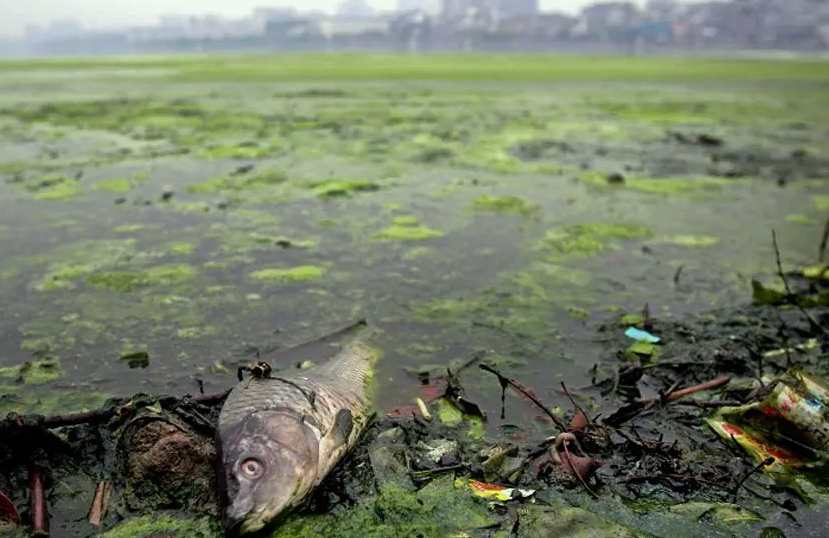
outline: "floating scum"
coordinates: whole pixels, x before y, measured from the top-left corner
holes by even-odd
[[[703,419],[713,417],[752,433],[753,439],[812,458],[782,419],[770,423],[783,432],[768,442],[756,408],[721,416],[711,408],[742,409],[772,396],[745,381],[761,377],[770,388],[789,356],[816,380],[825,339],[800,319],[785,290],[768,284],[748,306],[743,275],[759,275],[768,268],[766,229],[776,227],[796,260],[811,260],[828,209],[825,62],[563,57],[542,55],[254,55],[0,62],[0,289],[8,314],[0,319],[0,412],[27,413],[1,422],[0,521],[30,525],[29,497],[47,499],[53,535],[217,536],[221,533],[215,471],[215,426],[226,432],[227,480],[238,518],[252,529],[286,506],[270,534],[282,538],[301,536],[545,536],[580,532],[597,536],[756,536],[764,525],[795,533],[816,528],[809,508],[797,503],[799,531],[777,505],[748,493],[769,485],[758,471],[734,494],[738,480],[758,464],[719,445]],[[327,354],[273,359],[268,351],[324,332],[323,326],[369,314],[382,329],[377,418],[336,468],[306,466],[313,444],[292,441],[307,435],[336,458],[348,420],[323,404],[337,399],[306,387]],[[235,369],[258,354],[292,387],[255,364],[236,394],[280,387],[288,408],[250,411],[250,420],[219,421],[222,399],[125,396],[140,390],[185,395],[203,383],[207,396],[231,386]],[[466,396],[447,397],[438,378],[489,349],[482,359],[526,390],[504,395],[505,419],[499,419],[499,379],[472,368],[459,372]],[[823,320],[825,270],[809,269],[813,289],[797,289],[800,305]],[[231,435],[249,440],[244,450],[289,443],[297,457],[245,458]],[[571,428],[561,380],[592,425],[574,432]],[[652,305],[653,325],[625,316],[646,301]],[[773,489],[760,492],[787,506],[796,501]],[[287,494],[271,480],[278,474],[298,488]],[[263,471],[261,491],[243,473]]]

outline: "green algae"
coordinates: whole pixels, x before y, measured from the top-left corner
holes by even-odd
[[[50,264],[48,270],[44,276],[33,283],[33,287],[39,291],[65,290],[75,288],[78,281],[98,271],[103,271],[134,259],[137,254],[135,247],[135,240],[131,239],[124,240],[102,240],[82,241],[59,248],[48,255],[48,259],[57,259],[58,261]]]
[[[650,194],[665,195],[703,193],[709,191],[718,192],[723,186],[734,185],[738,181],[709,176],[689,177],[664,177],[660,178],[642,177],[626,177],[623,184],[608,184],[607,175],[599,172],[589,171],[578,175],[581,181],[592,186],[607,189],[627,189]]]
[[[539,244],[539,248],[550,255],[552,259],[560,258],[592,256],[608,248],[608,240],[612,239],[627,240],[652,237],[653,233],[650,229],[642,226],[627,224],[590,223],[556,228],[547,231]]]
[[[707,235],[675,235],[663,238],[662,241],[663,242],[685,247],[708,247],[716,245],[721,241],[718,237]]]
[[[232,174],[224,176],[220,176],[201,183],[194,184],[187,186],[187,192],[197,194],[212,194],[226,192],[253,191],[259,191],[285,183],[288,178],[286,174],[280,170],[274,169],[267,169],[262,171],[243,174]]]
[[[113,232],[123,234],[134,233],[139,232],[147,228],[142,224],[126,224],[124,225],[120,225],[114,228],[113,227]]]
[[[689,502],[672,506],[669,509],[670,512],[696,521],[709,520],[719,525],[727,527],[742,526],[746,524],[762,521],[764,518],[755,512],[735,504],[723,503],[697,502]]]
[[[382,485],[376,498],[365,500],[343,512],[323,515],[292,516],[272,534],[270,538],[329,538],[333,536],[345,538],[387,538],[395,536],[410,538],[445,538],[449,536],[462,536],[469,532],[488,527],[496,523],[497,519],[487,511],[486,504],[475,499],[467,492],[455,488],[453,476],[444,476],[436,479],[417,492],[413,492],[393,483]]]
[[[321,279],[326,274],[326,270],[324,267],[308,265],[288,268],[268,268],[253,272],[249,275],[252,279],[265,282],[287,283],[313,281]]]
[[[503,196],[483,195],[476,198],[473,202],[473,208],[479,211],[484,211],[500,213],[509,213],[523,215],[528,215],[538,211],[538,206],[530,203],[524,199],[516,196]]]
[[[585,309],[575,306],[571,306],[566,309],[568,313],[573,319],[580,320],[585,320],[589,319],[590,315],[589,311]]]
[[[85,281],[92,286],[118,292],[129,292],[144,286],[145,282],[143,277],[140,273],[124,271],[105,271],[92,274]]]
[[[169,243],[165,246],[165,250],[170,254],[175,255],[186,256],[192,254],[195,250],[195,245],[191,243],[179,241]]]
[[[208,326],[198,326],[196,327],[186,327],[178,329],[176,333],[176,336],[181,339],[198,339],[217,334],[219,332],[216,327]]]
[[[61,175],[50,175],[31,179],[23,183],[23,187],[29,192],[32,193],[32,197],[37,200],[54,201],[63,201],[73,199],[82,193],[83,189],[79,180]]]
[[[357,193],[380,191],[380,185],[376,182],[365,180],[330,180],[312,184],[312,188],[315,195],[321,198],[326,198],[347,197]]]
[[[46,358],[38,360],[25,362],[16,366],[4,367],[0,367],[0,380],[6,380],[27,385],[38,385],[48,383],[59,379],[64,375],[59,360]]]
[[[184,283],[195,278],[197,271],[194,267],[186,264],[170,264],[151,267],[143,271],[104,271],[96,272],[88,276],[86,282],[93,286],[117,292],[129,292],[143,287],[158,286],[169,286]]]
[[[49,291],[65,289],[71,289],[75,287],[75,281],[91,273],[95,270],[95,266],[87,264],[56,265],[38,282],[33,286],[39,291]]]
[[[93,190],[103,191],[113,193],[125,193],[130,191],[133,187],[133,183],[127,178],[113,178],[111,179],[99,181],[94,185]]]
[[[811,225],[816,223],[816,221],[806,215],[800,214],[790,214],[785,217],[785,221],[789,223],[804,225]]]
[[[621,316],[618,323],[622,326],[628,327],[633,326],[638,327],[642,327],[645,321],[644,316],[639,313],[628,313]]]
[[[443,237],[444,233],[442,231],[421,225],[403,225],[393,224],[377,233],[374,237],[379,240],[390,241],[421,241]]]
[[[812,200],[815,207],[818,211],[829,211],[829,195],[813,195]]]
[[[647,342],[635,342],[628,347],[625,351],[625,356],[630,360],[634,360],[638,357],[644,357],[650,360],[656,359],[661,353],[661,348],[655,344]]]
[[[441,423],[451,427],[457,427],[464,423],[467,427],[467,435],[474,439],[480,439],[484,437],[486,430],[483,419],[479,416],[467,415],[462,412],[453,404],[444,398],[441,398],[432,403],[437,407],[436,414]]]
[[[48,392],[23,391],[15,392],[15,387],[2,386],[0,392],[5,392],[6,396],[0,399],[0,416],[11,412],[33,414],[63,414],[68,411],[75,412],[82,412],[100,408],[110,396],[86,387],[80,390],[61,390],[55,389],[50,386]]]
[[[634,538],[647,536],[646,535],[606,519],[599,515],[578,507],[556,505],[552,507],[530,506],[519,509],[521,523],[515,538],[545,538],[555,536],[566,536],[570,538]]]
[[[102,534],[100,538],[148,538],[152,536],[184,536],[196,538],[218,538],[223,535],[221,528],[217,520],[207,517],[191,519],[181,518],[165,514],[154,514],[127,520],[110,530]]]
[[[416,216],[408,215],[404,215],[402,216],[398,216],[393,219],[392,224],[398,226],[416,226],[419,224],[419,220]]]

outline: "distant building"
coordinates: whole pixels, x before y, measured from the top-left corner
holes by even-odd
[[[590,5],[581,11],[581,30],[586,38],[605,42],[625,40],[631,38],[641,19],[641,15],[636,5],[631,2],[608,2]]]
[[[490,11],[490,4],[489,0],[442,0],[442,8],[441,13],[444,20],[451,21],[455,21],[470,18],[478,17]]]
[[[398,0],[397,5],[397,11],[402,13],[418,11],[429,14],[436,14],[439,10],[439,2],[436,0]]]
[[[517,17],[525,17],[538,15],[539,10],[539,0],[497,0],[491,3],[498,19],[507,19]]]
[[[337,14],[342,17],[349,18],[361,18],[373,16],[375,13],[372,7],[364,0],[343,0],[338,7]]]

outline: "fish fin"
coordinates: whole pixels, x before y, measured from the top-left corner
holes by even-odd
[[[349,409],[340,409],[337,414],[331,431],[332,439],[334,443],[334,447],[338,447],[347,444],[349,438],[352,432],[354,425],[353,415]]]

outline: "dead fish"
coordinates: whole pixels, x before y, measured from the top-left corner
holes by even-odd
[[[260,530],[282,513],[300,504],[357,442],[370,417],[369,387],[373,365],[379,356],[379,351],[369,345],[370,331],[363,329],[359,335],[341,347],[334,357],[320,365],[281,377],[268,373],[242,380],[230,393],[220,413],[218,431],[222,485],[228,502],[225,515],[227,532],[245,534]]]

